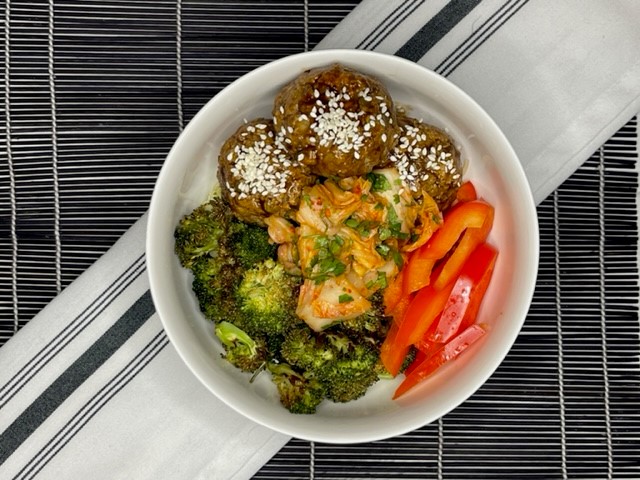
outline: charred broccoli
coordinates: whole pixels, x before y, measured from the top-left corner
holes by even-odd
[[[282,334],[300,321],[295,314],[299,287],[301,282],[301,278],[288,275],[281,264],[271,259],[267,259],[250,269],[245,271],[241,281],[236,291],[236,297],[242,317],[241,324],[249,333],[260,333],[269,335]]]
[[[301,369],[321,383],[325,389],[327,398],[339,402],[345,402],[356,399],[363,395],[370,386],[378,380],[379,348],[374,342],[356,342],[343,332],[324,332],[316,333],[305,327],[301,327],[291,331],[284,340],[281,350],[282,357],[293,366]]]
[[[328,362],[315,372],[327,391],[327,398],[335,402],[347,402],[358,398],[365,394],[368,388],[376,382],[379,378],[377,369],[379,354],[372,344],[355,344],[347,352],[339,356],[333,362]]]
[[[181,219],[174,232],[176,253],[182,265],[192,270],[194,278],[193,287],[202,312],[207,318],[216,322],[224,320],[235,321],[238,313],[238,306],[234,294],[238,287],[246,270],[267,259],[275,258],[276,246],[271,244],[266,229],[244,223],[234,217],[229,208],[220,198],[214,198]]]
[[[239,222],[235,222],[231,238],[231,243],[233,250],[233,254],[243,268],[250,268],[266,259],[276,258],[277,245],[270,241],[268,233],[266,229],[256,225]]]
[[[219,197],[214,199],[198,207],[189,214],[181,219],[174,233],[176,253],[183,267],[192,268],[194,261],[204,255],[216,258],[229,256],[224,250],[226,237],[232,217],[231,213]]]
[[[271,373],[272,379],[276,386],[283,406],[293,413],[305,414],[314,413],[318,404],[324,399],[325,393],[324,387],[315,377],[307,378],[302,374],[296,371],[289,365],[285,363],[269,363],[267,367]]]

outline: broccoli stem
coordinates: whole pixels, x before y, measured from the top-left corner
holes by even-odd
[[[245,332],[231,323],[226,321],[220,321],[215,328],[215,333],[225,346],[230,347],[234,347],[238,342],[246,346],[250,350],[250,354],[253,356],[257,355],[257,343]]]

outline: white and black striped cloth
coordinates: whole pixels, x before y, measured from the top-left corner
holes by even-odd
[[[168,343],[150,299],[144,261],[144,223],[144,216],[99,260],[0,349],[0,478],[249,478],[290,439],[247,421],[220,403],[190,375]],[[640,4],[633,1],[556,2],[549,0],[396,0],[390,1],[364,0],[318,47],[346,47],[378,50],[409,58],[441,73],[470,93],[498,122],[512,142],[523,163],[538,202],[543,200],[640,109],[640,31],[635,20],[640,19]],[[182,108],[178,101],[177,117],[182,122]]]

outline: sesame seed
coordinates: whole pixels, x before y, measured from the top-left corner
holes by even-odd
[[[344,110],[344,95],[346,91],[344,88],[342,93],[337,93],[328,89],[325,91],[326,103],[319,99],[315,102],[318,108],[316,115],[311,114],[315,121],[310,125],[312,130],[319,138],[318,144],[324,147],[332,144],[341,151],[346,152],[359,149],[363,144],[364,137],[360,133],[359,127],[360,123],[358,119],[361,114],[360,112],[352,112]],[[314,143],[310,139],[310,143]]]
[[[286,192],[287,182],[291,172],[287,170],[292,164],[283,150],[276,147],[277,143],[270,143],[264,140],[268,137],[262,134],[265,138],[248,145],[239,144],[235,146],[236,159],[231,171],[237,187],[233,190],[227,182],[231,198],[244,199],[251,195],[271,196]]]

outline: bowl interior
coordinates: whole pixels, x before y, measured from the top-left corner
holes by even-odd
[[[216,395],[236,410],[257,422],[290,435],[311,440],[338,443],[369,441],[405,433],[437,419],[461,403],[480,387],[498,366],[515,340],[529,308],[537,273],[538,251],[538,233],[535,207],[528,184],[518,159],[498,127],[473,100],[448,81],[416,64],[396,57],[363,51],[327,50],[287,57],[254,71],[235,82],[214,98],[197,114],[174,145],[161,171],[152,200],[149,215],[147,246],[147,260],[152,293],[157,311],[176,350],[196,376]],[[378,77],[387,87],[396,103],[406,107],[410,114],[447,130],[458,143],[464,160],[469,164],[464,177],[473,180],[480,195],[496,207],[495,223],[490,240],[500,251],[493,279],[478,319],[490,326],[490,333],[457,360],[446,366],[399,401],[392,401],[391,396],[400,379],[377,382],[362,399],[345,404],[322,403],[315,415],[293,415],[280,406],[276,390],[266,375],[261,375],[250,385],[249,375],[240,372],[219,357],[222,349],[215,338],[212,326],[200,313],[191,289],[191,275],[180,266],[173,252],[173,231],[179,218],[203,202],[215,184],[218,149],[245,119],[271,115],[272,102],[278,89],[304,70],[337,61]]]

